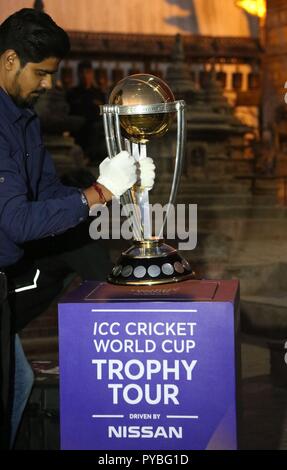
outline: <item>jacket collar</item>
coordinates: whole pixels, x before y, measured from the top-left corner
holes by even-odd
[[[31,117],[35,115],[35,113],[32,109],[28,108],[21,108],[17,106],[9,95],[0,87],[0,109],[2,108],[4,111],[8,119],[11,123],[14,123],[23,117],[26,119]]]

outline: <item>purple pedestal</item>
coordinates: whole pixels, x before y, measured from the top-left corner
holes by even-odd
[[[113,286],[105,283],[85,283],[77,290],[64,299],[59,305],[61,446],[61,449],[133,449],[156,450],[237,449],[237,423],[236,398],[239,369],[237,365],[237,345],[239,290],[238,281],[186,281],[181,283],[158,286],[130,287]]]

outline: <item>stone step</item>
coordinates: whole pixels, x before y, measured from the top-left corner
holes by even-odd
[[[258,196],[235,194],[217,194],[211,195],[195,194],[194,196],[190,194],[183,194],[179,193],[176,200],[177,203],[190,203],[197,204],[202,207],[203,206],[212,206],[216,205],[221,206],[249,206],[253,205],[258,206],[268,206],[277,207],[278,205],[275,197],[262,195],[263,196]]]
[[[241,205],[237,206],[215,205],[207,207],[198,204],[197,209],[197,215],[200,222],[211,219],[221,221],[228,219],[240,220],[240,221],[248,219],[253,220],[260,219],[264,222],[267,219],[271,221],[282,220],[282,221],[287,220],[287,207],[277,206],[263,206],[249,205],[243,206]],[[188,216],[189,212],[188,204],[185,209],[185,218]],[[119,219],[118,214],[113,214],[113,220]],[[112,226],[112,221],[110,216],[110,226]],[[192,203],[191,199],[189,202]]]
[[[58,335],[58,302],[65,294],[74,289],[78,287],[81,282],[80,278],[76,276],[72,275],[66,278],[64,282],[64,288],[62,292],[51,304],[46,311],[42,313],[37,317],[30,322],[21,332],[21,338],[28,343],[37,340],[37,338],[44,341],[47,339]]]
[[[223,234],[234,240],[240,240],[244,241],[249,240],[272,240],[276,242],[280,240],[284,243],[286,242],[287,224],[287,219],[286,212],[279,211],[279,213],[275,211],[269,211],[266,215],[267,209],[263,207],[261,215],[256,217],[251,217],[250,213],[245,214],[234,218],[233,207],[221,212],[210,209],[206,210],[199,208],[197,216],[197,224],[198,232],[206,231],[212,234]],[[110,212],[110,231],[105,231],[104,235],[108,243],[113,243],[118,244],[117,240],[112,240],[112,218],[115,224],[119,216]],[[188,222],[188,213],[186,209],[185,221],[187,229],[191,230],[193,224]],[[183,227],[183,218],[180,222],[179,227]],[[201,237],[199,233],[198,240]],[[125,220],[123,217],[122,222]]]
[[[286,243],[287,223],[287,218],[279,218],[268,217],[261,218],[243,217],[239,218],[235,217],[221,218],[209,218],[198,217],[198,226],[200,230],[205,230],[218,233],[223,233],[235,240],[240,240],[244,241],[249,240],[274,240],[275,242],[281,240],[284,244]]]
[[[179,187],[181,192],[184,188],[188,188],[191,192],[199,194],[199,193],[206,194],[217,194],[228,193],[232,194],[237,193],[250,193],[249,188],[250,184],[245,182],[239,182],[232,180],[225,182],[197,182],[190,179],[181,178]]]
[[[284,286],[287,273],[287,263],[280,263],[280,258],[275,259],[264,262],[259,262],[260,256],[254,255],[253,261],[250,259],[244,263],[240,258],[239,254],[236,260],[236,255],[230,259],[228,265],[226,266],[225,273],[226,277],[230,279],[239,279],[240,281],[241,294],[245,296],[248,295],[259,295],[263,293],[267,295],[272,292],[276,291],[281,297],[281,293],[284,292]]]
[[[271,296],[257,295],[243,296],[241,300],[241,327],[243,332],[250,334],[254,334],[274,339],[286,339],[287,331],[287,294],[284,292],[275,296],[274,294]],[[282,361],[285,359],[282,355]]]
[[[176,203],[192,203],[201,206],[219,205],[220,206],[246,206],[250,205],[261,206],[279,206],[275,197],[266,195],[254,196],[247,194],[231,194],[227,193],[221,194],[207,194],[193,193],[186,191],[180,191],[176,198]],[[157,191],[150,195],[150,202],[153,204],[160,201],[167,202],[169,198],[169,194],[165,188],[165,191]]]
[[[198,206],[198,216],[200,219],[221,218],[242,218],[281,219],[287,218],[287,207],[277,206],[273,207],[259,206],[233,206],[229,207],[217,205],[212,207],[207,208]]]
[[[57,360],[58,356],[58,335],[53,335],[42,337],[44,336],[40,336],[33,338],[22,338],[21,334],[21,341],[26,355],[29,360],[41,360],[39,359],[45,360],[49,359],[50,360]]]
[[[42,313],[30,322],[21,332],[21,337],[26,338],[47,337],[57,335],[58,331],[57,301],[54,301],[46,311]]]
[[[223,195],[219,196],[207,196],[199,195],[194,197],[191,195],[184,194],[186,195],[179,195],[176,199],[176,203],[182,203],[189,204],[191,203],[196,204],[200,207],[212,207],[217,206],[236,207],[240,206],[245,207],[263,207],[277,208],[285,207],[278,203],[275,197],[263,196],[239,196],[233,195],[227,196]]]
[[[47,337],[54,336],[58,334],[58,330],[57,326],[52,325],[48,325],[47,323],[43,321],[42,324],[39,324],[38,327],[32,327],[30,326],[25,328],[22,332],[21,336],[26,339],[32,339],[38,337]]]
[[[191,181],[190,180],[186,181],[181,180],[179,184],[178,193],[210,195],[218,194],[219,195],[223,194],[250,195],[250,191],[248,187],[240,184],[234,184],[230,183],[228,185],[224,183],[221,185],[217,183],[213,184],[208,183],[206,184],[202,183],[198,184]],[[161,180],[156,180],[155,182],[154,191],[159,193],[163,192],[165,193],[170,190],[172,181],[170,180],[165,181]]]
[[[241,294],[244,298],[251,295],[261,295],[270,296],[278,294],[278,298],[282,298],[282,292],[285,292],[285,281],[287,274],[287,263],[279,263],[280,257],[277,260],[258,263],[255,257],[255,261],[249,260],[244,263],[239,261],[236,265],[236,257],[228,256],[224,257],[224,253],[216,259],[212,252],[203,254],[199,251],[194,250],[180,252],[189,262],[194,268],[199,278],[210,279],[238,279],[240,282],[240,290]]]

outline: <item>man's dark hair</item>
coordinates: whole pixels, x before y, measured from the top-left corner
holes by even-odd
[[[92,69],[93,67],[91,61],[87,60],[83,60],[79,62],[77,68],[78,73],[82,72],[84,70],[88,69]]]
[[[7,18],[0,26],[0,56],[8,49],[13,49],[18,55],[22,68],[27,62],[38,63],[50,57],[55,57],[61,59],[70,51],[70,42],[67,33],[54,22],[50,16],[43,12],[28,8],[24,8],[16,12]]]

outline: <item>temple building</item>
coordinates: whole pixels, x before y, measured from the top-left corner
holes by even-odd
[[[211,67],[215,68],[217,79],[221,81],[226,95],[232,104],[236,106],[236,111],[246,124],[258,128],[260,97],[259,92],[261,79],[260,74],[261,48],[259,40],[259,23],[257,18],[248,15],[231,0],[201,0],[193,1],[154,0],[150,9],[150,0],[144,2],[136,0],[107,1],[104,6],[100,0],[82,0],[80,10],[76,0],[64,1],[46,0],[37,4],[44,4],[45,11],[53,17],[58,24],[68,31],[72,42],[72,50],[70,56],[61,66],[60,76],[64,74],[70,87],[75,85],[77,80],[76,70],[78,61],[84,58],[92,60],[97,80],[107,90],[122,77],[135,72],[148,72],[165,78],[169,63],[175,35],[182,34],[186,60],[195,83],[202,84]],[[32,1],[13,0],[1,7],[0,21],[12,12],[22,7],[31,6]]]

